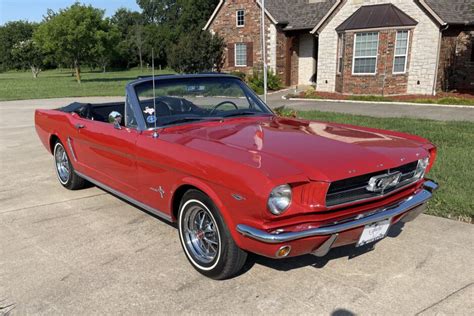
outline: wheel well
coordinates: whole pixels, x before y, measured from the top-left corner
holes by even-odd
[[[172,214],[174,219],[178,219],[178,213],[181,201],[184,195],[187,191],[192,190],[192,189],[202,191],[197,188],[197,187],[190,185],[182,185],[182,186],[178,188],[175,192],[173,196],[172,203]]]
[[[54,153],[54,147],[57,142],[60,141],[58,136],[57,136],[53,134],[50,138],[49,142],[50,148],[51,153]]]

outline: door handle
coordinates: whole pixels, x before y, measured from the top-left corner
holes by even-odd
[[[76,125],[75,123],[75,128],[78,130],[85,128],[85,125],[83,124],[77,123]]]

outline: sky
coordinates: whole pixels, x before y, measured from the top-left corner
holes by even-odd
[[[27,20],[31,22],[39,22],[42,20],[48,9],[53,9],[55,12],[62,8],[66,8],[75,2],[75,0],[0,0],[0,26],[10,21],[21,20]],[[106,9],[105,16],[112,16],[118,8],[123,7],[134,10],[139,10],[135,0],[80,0],[81,3],[88,4],[92,4],[95,8]]]

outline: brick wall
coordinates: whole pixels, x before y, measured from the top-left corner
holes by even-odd
[[[360,75],[352,73],[353,66],[354,32],[349,32],[344,34],[344,39],[343,68],[341,74],[336,74],[336,91],[346,94],[367,94],[386,95],[407,94],[408,75],[410,70],[410,50],[411,44],[409,42],[406,72],[403,74],[393,74],[393,65],[397,30],[392,30],[387,30],[379,31],[379,40],[376,70],[376,74],[372,75]],[[409,38],[411,42],[412,32],[410,32]]]
[[[261,10],[254,0],[230,0],[225,2],[213,21],[210,26],[209,31],[223,37],[227,46],[224,53],[224,65],[222,70],[226,72],[238,71],[251,74],[254,67],[261,67],[262,63],[261,48]],[[291,84],[297,84],[298,76],[298,65],[296,52],[297,47],[291,47],[294,49],[290,53],[291,64],[287,63],[288,46],[287,35],[283,32],[279,26],[272,24],[271,20],[267,17],[265,22],[266,28],[267,63],[270,67],[281,79],[284,85],[286,82],[287,67],[292,68]],[[247,52],[252,55],[247,57],[254,61],[246,67],[236,67],[232,56],[234,44],[239,42],[248,43],[252,43],[253,52]],[[241,9],[245,10],[245,27],[236,27],[236,12]]]
[[[437,90],[442,91],[460,90],[461,91],[474,91],[474,56],[473,52],[474,32],[474,27],[461,26],[463,27],[450,26],[443,34],[441,45],[439,66],[438,71]]]

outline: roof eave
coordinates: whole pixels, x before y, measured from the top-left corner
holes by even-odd
[[[310,32],[312,34],[316,34],[320,28],[342,2],[344,0],[337,0],[331,8],[326,14],[319,22]]]
[[[424,1],[426,0],[417,0],[420,5],[438,22],[441,26],[443,26],[448,24]]]

